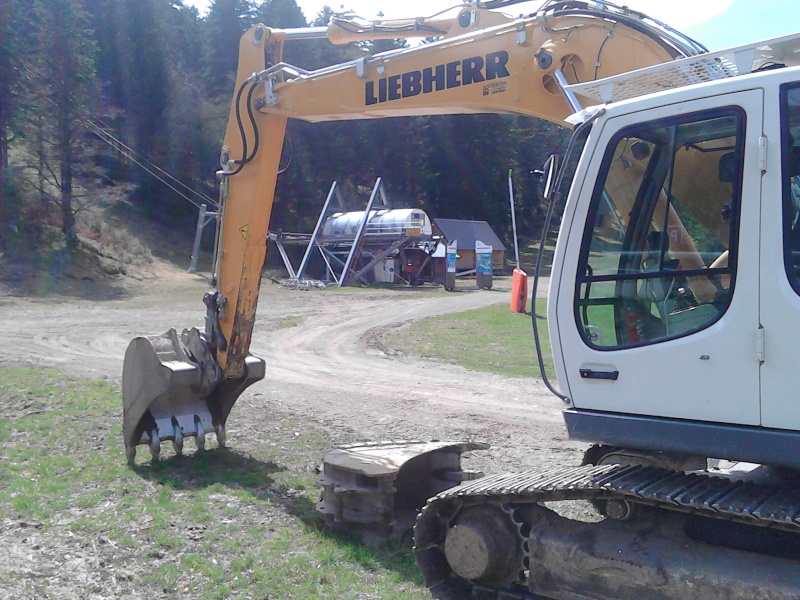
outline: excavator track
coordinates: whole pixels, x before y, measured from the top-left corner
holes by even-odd
[[[704,472],[678,472],[656,467],[610,464],[508,474],[484,478],[443,492],[431,499],[417,518],[414,533],[416,559],[432,595],[443,600],[484,599],[500,600],[549,598],[582,600],[669,599],[784,599],[800,597],[800,489],[796,483],[772,485],[732,480]],[[718,545],[685,533],[711,523],[713,531],[736,533],[738,527],[758,530],[780,547],[757,552]],[[607,519],[592,523],[568,519],[547,508],[571,499],[605,503]]]

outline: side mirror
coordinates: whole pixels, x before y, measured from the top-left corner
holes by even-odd
[[[551,200],[553,195],[557,190],[555,189],[558,170],[559,168],[560,157],[554,154],[549,157],[541,170],[534,171],[534,175],[538,178],[544,181],[543,197],[547,200]]]

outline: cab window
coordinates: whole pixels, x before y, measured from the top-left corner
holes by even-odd
[[[782,157],[783,220],[784,226],[784,249],[786,272],[795,291],[800,294],[800,82],[782,87],[781,93],[781,117],[782,133],[781,137]]]
[[[575,317],[585,342],[593,347],[609,350],[658,342],[686,335],[709,326],[719,318],[730,302],[734,281],[743,152],[744,113],[736,107],[666,120],[660,120],[623,129],[609,144],[593,195],[583,241],[576,288]]]

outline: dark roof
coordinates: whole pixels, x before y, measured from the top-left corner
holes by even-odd
[[[438,226],[442,234],[447,241],[457,240],[458,248],[463,249],[475,249],[475,243],[477,239],[485,244],[492,246],[493,251],[498,250],[506,251],[505,247],[498,237],[486,221],[478,221],[447,219],[434,219],[434,223]]]

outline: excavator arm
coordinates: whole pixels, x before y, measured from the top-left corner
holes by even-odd
[[[314,122],[438,114],[511,113],[527,115],[566,125],[565,118],[576,110],[564,96],[560,84],[589,81],[660,63],[702,50],[688,39],[667,37],[640,15],[610,6],[592,10],[584,2],[557,2],[526,18],[515,19],[475,6],[466,6],[455,19],[401,20],[367,24],[357,19],[333,18],[327,29],[274,30],[258,24],[242,36],[237,83],[223,149],[222,233],[219,248],[217,303],[224,307],[220,328],[228,348],[217,348],[218,361],[228,377],[240,377],[253,326],[268,226],[287,120],[293,118]],[[431,29],[445,34],[436,42],[389,52],[309,72],[282,62],[282,46],[287,40],[321,36],[338,43],[385,37],[427,35]]]
[[[705,48],[642,14],[602,2],[548,1],[534,14],[515,19],[488,8],[511,6],[515,1],[466,2],[456,16],[370,22],[351,17],[335,15],[327,28],[275,29],[259,24],[242,35],[236,83],[221,158],[219,216],[213,273],[214,291],[205,295],[206,321],[204,330],[191,329],[178,334],[174,329],[161,336],[135,338],[127,350],[123,372],[124,437],[128,460],[133,461],[138,444],[148,444],[157,458],[161,440],[172,440],[180,453],[184,437],[196,437],[202,447],[206,433],[215,432],[220,443],[224,443],[224,422],[242,390],[264,376],[264,361],[249,354],[272,206],[287,122],[291,118],[314,122],[419,115],[482,113],[511,113],[527,115],[566,125],[565,118],[580,108],[580,99],[564,92],[564,85],[593,80],[703,52]],[[312,71],[283,63],[283,45],[300,39],[325,38],[338,43],[387,38],[403,38],[438,35],[438,41],[391,51]]]

